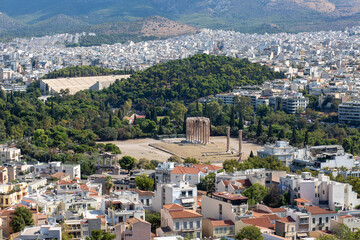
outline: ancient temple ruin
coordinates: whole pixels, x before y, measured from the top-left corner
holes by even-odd
[[[200,117],[188,117],[186,121],[186,141],[191,143],[198,144],[208,144],[210,141],[210,121],[208,118]]]

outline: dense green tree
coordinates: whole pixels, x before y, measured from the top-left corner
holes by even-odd
[[[205,191],[209,193],[214,192],[215,190],[215,180],[216,174],[214,173],[209,173],[208,175],[203,178],[201,178],[200,182],[197,186],[197,189],[200,190]]]
[[[34,222],[32,214],[29,208],[23,207],[17,207],[14,212],[14,216],[11,221],[11,226],[14,232],[18,232],[23,230],[26,226],[30,226],[34,224]]]
[[[118,146],[114,145],[116,144],[111,143],[107,143],[105,146],[104,150],[108,152],[112,152],[114,154],[120,154],[122,153]]]
[[[256,183],[250,187],[246,189],[243,193],[243,195],[249,198],[248,203],[251,205],[253,205],[257,203],[261,203],[267,194],[267,190],[263,185]]]
[[[137,162],[138,161],[134,158],[130,156],[126,156],[122,157],[119,161],[120,166],[124,169],[128,170],[129,173],[136,165]]]
[[[154,179],[150,177],[146,176],[148,175],[143,174],[143,175],[135,177],[135,183],[136,185],[140,190],[151,191],[154,189]]]
[[[145,220],[151,223],[151,228],[152,232],[155,232],[157,228],[159,228],[161,225],[161,215],[159,213],[155,212],[153,212],[145,211]]]
[[[94,230],[91,232],[91,236],[90,240],[112,240],[116,238],[116,235],[113,235],[108,232],[104,232],[103,230]]]
[[[260,229],[254,226],[248,226],[244,227],[236,234],[235,239],[238,240],[263,240],[264,238],[261,233]]]
[[[199,164],[199,162],[196,158],[192,158],[188,157],[184,160],[184,163]]]
[[[167,161],[171,162],[175,162],[179,164],[182,163],[182,158],[176,155],[173,155],[167,159],[169,160]]]

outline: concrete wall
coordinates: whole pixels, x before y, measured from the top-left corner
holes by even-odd
[[[224,202],[208,197],[204,195],[202,198],[202,213],[203,217],[208,218],[212,218],[218,220],[232,220],[234,223],[236,220],[236,216],[232,210],[232,205],[229,203]],[[222,215],[219,214],[220,204],[222,207]]]

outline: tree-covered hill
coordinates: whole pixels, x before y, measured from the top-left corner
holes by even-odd
[[[116,75],[128,74],[132,74],[133,72],[132,70],[126,71],[128,70],[114,70],[106,68],[92,66],[90,65],[88,66],[83,66],[69,67],[56,71],[51,72],[42,77],[44,79],[67,78],[65,77],[80,77],[95,76]]]
[[[144,102],[160,106],[167,102],[178,101],[191,102],[199,98],[228,91],[237,86],[262,84],[265,80],[271,80],[284,77],[283,73],[279,73],[272,71],[267,67],[258,64],[254,64],[245,59],[237,59],[228,57],[199,54],[189,58],[171,61],[154,66],[142,72],[138,72],[132,75],[128,80],[122,81],[118,81],[108,89],[103,91],[109,94],[116,95],[115,99],[112,99],[113,103],[123,104],[126,100],[130,99],[136,104]]]

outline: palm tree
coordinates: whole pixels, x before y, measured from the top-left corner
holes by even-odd
[[[113,180],[112,182],[112,177],[110,176],[106,176],[105,183],[105,187],[109,194],[110,194],[112,189],[114,185]]]

